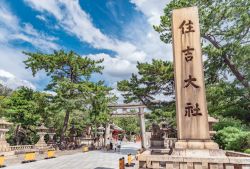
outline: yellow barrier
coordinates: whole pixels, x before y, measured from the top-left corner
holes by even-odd
[[[132,158],[131,154],[128,154],[128,165],[130,166],[132,162]]]
[[[0,155],[0,168],[3,167],[5,167],[4,163],[5,159],[4,155]]]
[[[36,154],[35,156],[35,152],[26,152],[24,156],[24,160],[23,163],[31,162],[36,161],[35,158]]]
[[[134,163],[132,163],[132,155],[130,154],[128,154],[128,163],[126,163],[126,167],[132,167],[136,164]]]
[[[47,151],[47,157],[45,159],[55,158],[55,150],[53,149],[51,149]]]
[[[122,158],[119,159],[119,169],[125,169],[125,164],[124,166],[125,161],[123,156]]]
[[[88,152],[89,150],[90,149],[86,146],[83,146],[83,150],[82,148],[83,152]]]

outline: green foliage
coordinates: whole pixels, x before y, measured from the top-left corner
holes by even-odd
[[[173,66],[171,62],[158,60],[152,60],[152,63],[137,63],[138,75],[133,74],[129,80],[123,80],[118,83],[118,90],[123,91],[123,97],[125,98],[125,102],[129,103],[130,102],[140,102],[146,105],[150,109],[152,110],[152,114],[148,118],[156,120],[167,119],[165,118],[173,117],[173,113],[175,112],[173,108],[175,105],[173,101],[174,83],[174,79]],[[158,101],[157,97],[162,96],[168,98],[168,101]]]
[[[247,149],[243,152],[246,153],[250,154],[250,149]]]
[[[114,123],[118,126],[122,128],[122,129],[126,131],[126,134],[130,135],[133,134],[139,134],[140,132],[139,121],[138,117],[115,117],[117,118],[113,118]]]
[[[250,132],[248,131],[243,131],[237,128],[233,127],[226,127],[216,133],[215,137],[215,141],[221,146],[221,148],[228,150],[243,151],[248,148],[250,147]]]
[[[250,113],[249,115],[250,109],[249,105],[250,103],[250,98],[248,94],[247,89],[245,88],[240,87],[232,83],[220,81],[219,83],[212,84],[207,86],[207,90],[206,95],[207,93],[208,107],[208,111],[211,115],[215,116],[232,117],[236,119],[238,119],[246,123],[247,124],[249,124],[250,118]]]
[[[4,108],[5,111],[4,111],[3,115],[8,118],[9,121],[14,123],[12,130],[11,129],[12,134],[7,136],[7,137],[11,144],[16,144],[16,140],[17,140],[19,136],[15,135],[17,128],[21,127],[23,130],[25,135],[22,141],[21,140],[21,144],[35,144],[38,138],[36,135],[36,127],[42,123],[43,122],[45,122],[48,126],[50,121],[48,119],[50,116],[52,119],[52,114],[46,109],[49,105],[48,95],[44,93],[38,92],[26,87],[21,87],[11,93],[11,95],[6,98],[5,99],[3,104]]]
[[[160,33],[160,39],[166,43],[172,42],[172,34],[171,29],[172,23],[171,16],[173,9],[181,8],[183,7],[198,6],[199,12],[201,34],[203,45],[203,51],[207,58],[205,65],[207,82],[213,83],[222,78],[221,74],[230,74],[236,78],[236,82],[244,87],[249,89],[250,72],[249,61],[250,63],[249,56],[250,47],[249,42],[250,38],[249,29],[250,22],[249,11],[250,2],[243,0],[231,0],[227,1],[215,0],[211,1],[203,0],[176,0],[171,2],[164,8],[164,16],[161,16],[161,22],[159,26],[154,26],[155,30]]]
[[[110,116],[109,112],[111,111],[108,106],[110,104],[115,102],[117,98],[112,94],[110,93],[111,89],[111,88],[99,84],[94,86],[92,91],[90,95],[90,109],[89,107],[91,121],[98,124],[104,124],[109,121],[110,121]]]
[[[213,128],[216,131],[222,130],[223,128],[228,127],[233,127],[237,128],[241,130],[246,130],[248,129],[247,125],[242,122],[241,120],[233,118],[234,117],[220,117],[219,120],[219,122],[214,125]]]
[[[110,89],[103,85],[103,82],[99,82],[95,83],[90,81],[91,75],[94,73],[101,73],[103,67],[98,65],[103,60],[92,60],[87,57],[83,57],[71,51],[67,53],[61,50],[62,51],[56,51],[52,54],[32,53],[23,52],[30,57],[24,62],[26,67],[31,69],[34,75],[36,75],[38,71],[44,70],[51,79],[50,83],[48,84],[46,89],[55,92],[56,94],[52,99],[51,110],[59,112],[65,111],[65,115],[63,125],[61,132],[61,140],[62,140],[68,127],[68,123],[70,119],[70,114],[75,111],[79,111],[86,112],[91,107],[91,113],[106,113],[107,105],[108,101],[104,101],[108,95]],[[96,91],[96,97],[92,93]]]
[[[37,125],[37,121],[39,121],[41,117],[37,110],[41,108],[39,104],[37,104],[35,94],[37,94],[32,89],[24,87],[21,87],[21,88],[13,92],[11,96],[5,101],[5,106],[8,108],[7,111],[6,115],[11,122],[19,123],[23,125],[24,127],[26,126],[33,125]]]
[[[123,96],[124,96],[126,102],[138,101],[143,103],[146,105],[150,106],[155,99],[155,95],[162,94],[169,95],[173,94],[174,87],[173,84],[174,77],[173,76],[173,67],[171,62],[164,61],[158,60],[152,60],[152,63],[137,63],[138,75],[132,74],[132,77],[128,80],[123,80],[119,82],[118,83],[118,90],[124,92]]]
[[[12,89],[8,88],[8,87],[1,84],[0,85],[0,114],[1,118],[3,116],[5,111],[4,106],[4,102],[8,96],[12,93]]]

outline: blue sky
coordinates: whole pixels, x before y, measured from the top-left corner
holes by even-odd
[[[16,0],[10,1],[4,0],[0,0],[0,82],[5,84],[12,88],[22,85],[28,86],[38,90],[43,90],[49,80],[46,76],[44,72],[40,72],[37,77],[33,77],[30,70],[27,70],[22,62],[27,57],[22,54],[22,51],[28,51],[33,52],[40,51],[46,53],[50,53],[54,50],[63,49],[67,51],[72,50],[83,56],[87,56],[96,59],[104,58],[103,66],[105,67],[102,76],[96,75],[92,78],[105,80],[106,84],[115,88],[117,80],[128,79],[131,73],[136,73],[136,62],[150,62],[153,58],[157,59],[172,60],[172,52],[171,45],[161,42],[158,34],[153,30],[152,25],[159,24],[160,17],[163,13],[163,9],[168,0],[129,0],[59,0]]]

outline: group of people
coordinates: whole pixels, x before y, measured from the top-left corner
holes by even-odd
[[[121,148],[121,145],[122,141],[118,139],[116,140],[115,141],[112,137],[111,139],[109,138],[108,137],[106,145],[107,147],[106,146],[107,151],[110,150],[114,150],[115,152],[118,151],[119,152]]]

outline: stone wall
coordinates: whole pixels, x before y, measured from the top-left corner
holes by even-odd
[[[154,155],[146,154],[142,153],[142,154],[138,156],[139,165],[139,169],[250,169],[250,158],[248,157],[211,157],[207,158],[187,157],[182,157],[162,155]]]

